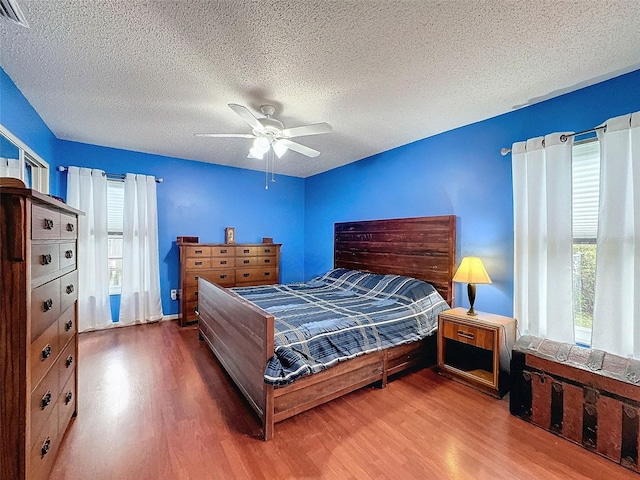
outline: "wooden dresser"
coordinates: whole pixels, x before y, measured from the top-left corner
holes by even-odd
[[[198,278],[202,277],[223,287],[234,287],[273,284],[279,283],[279,264],[281,244],[222,244],[190,243],[184,242],[179,239],[178,244],[180,251],[180,307],[179,322],[181,326],[197,321],[196,310],[198,298]]]
[[[61,441],[71,419],[77,413],[77,279],[76,260],[78,211],[30,189],[0,187],[0,301],[0,476],[4,480],[22,479],[37,480],[48,478]]]

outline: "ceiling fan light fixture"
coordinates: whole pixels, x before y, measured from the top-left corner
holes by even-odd
[[[265,152],[260,151],[258,150],[254,147],[255,148],[251,148],[249,152],[248,158],[252,158],[260,160],[262,160]]]
[[[268,151],[270,146],[270,142],[268,138],[264,137],[259,137],[254,140],[253,147],[253,149],[262,153],[263,154],[267,152]]]
[[[277,141],[273,143],[273,149],[278,158],[281,158],[288,149],[287,146]]]

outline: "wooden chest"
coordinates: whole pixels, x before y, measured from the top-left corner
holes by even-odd
[[[512,385],[510,400],[510,410],[512,414],[532,423],[614,461],[636,472],[640,472],[638,461],[640,404],[640,361],[621,357],[597,350],[546,340],[531,336],[523,336],[518,341],[514,349],[511,363]]]
[[[71,419],[77,413],[77,295],[78,273],[76,269],[77,234],[77,217],[80,212],[37,192],[26,189],[0,187],[0,265],[0,377],[2,382],[0,392],[0,478],[8,480],[19,479],[40,480],[48,477],[61,441]]]
[[[217,244],[193,243],[181,241],[184,237],[179,237],[178,244],[180,251],[180,305],[179,322],[181,326],[197,321],[198,317],[195,312],[198,301],[198,278],[200,277],[224,287],[233,287],[275,284],[279,283],[279,264],[281,244]]]

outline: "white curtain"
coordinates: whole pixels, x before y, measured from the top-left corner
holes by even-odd
[[[77,256],[78,280],[78,328],[80,332],[108,328],[112,323],[110,309],[108,251],[107,210],[107,186],[104,171],[70,166],[68,170],[67,183],[67,204],[86,213],[78,217],[78,252]]]
[[[123,325],[161,320],[163,316],[160,293],[156,184],[154,176],[127,174],[125,178],[124,196],[123,253],[123,278],[119,321]]]
[[[521,332],[548,338],[559,341],[574,343],[574,332],[572,306],[572,183],[572,136],[561,142],[561,134],[557,133],[512,144],[512,170],[513,174],[515,258],[514,285],[514,312]]]
[[[607,120],[605,132],[600,131],[601,153],[600,197],[594,314],[592,337],[592,346],[618,355],[640,357],[640,112]]]
[[[21,179],[20,161],[17,159],[6,158],[0,157],[0,177],[9,177]]]

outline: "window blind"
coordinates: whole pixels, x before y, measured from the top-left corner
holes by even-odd
[[[124,191],[124,181],[114,180],[107,179],[107,211],[108,231],[110,234],[117,233],[122,234],[123,230]]]
[[[573,145],[572,174],[573,178],[572,194],[573,210],[573,241],[594,242],[597,237],[599,200],[600,158],[600,143],[594,139]]]

